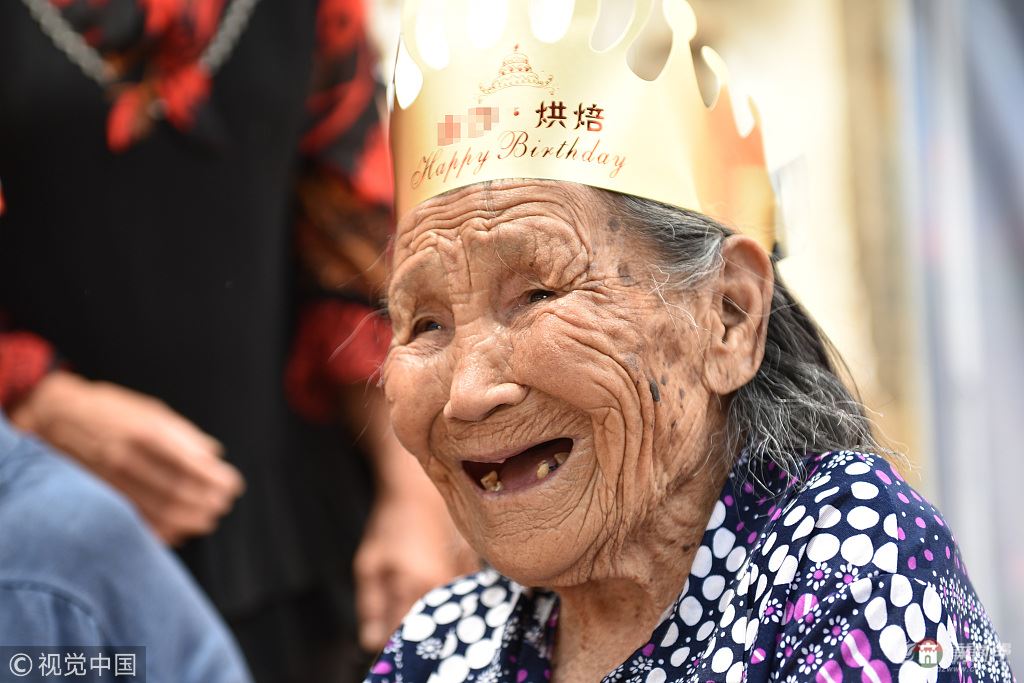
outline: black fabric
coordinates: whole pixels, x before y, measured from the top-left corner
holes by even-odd
[[[343,635],[353,633],[350,564],[370,501],[370,475],[347,435],[302,423],[286,406],[282,377],[294,316],[294,266],[290,246],[291,187],[299,162],[297,154],[311,72],[316,4],[313,0],[262,0],[233,54],[214,80],[211,101],[226,129],[226,141],[210,149],[161,123],[152,135],[124,153],[111,154],[104,143],[108,104],[102,90],[52,45],[19,1],[0,2],[0,175],[9,212],[0,219],[0,309],[7,310],[14,327],[41,334],[85,377],[114,382],[160,398],[226,444],[226,457],[240,468],[249,488],[213,536],[190,543],[181,554],[217,606],[234,622],[243,623],[264,610],[285,613],[292,596],[322,589],[340,595],[331,627]]]
[[[293,595],[287,603],[267,605],[250,615],[233,619],[230,625],[247,657],[251,669],[258,671],[261,680],[303,683],[362,681],[371,663],[370,658],[337,619],[350,607],[351,593],[338,590],[337,586],[321,585],[308,591]]]

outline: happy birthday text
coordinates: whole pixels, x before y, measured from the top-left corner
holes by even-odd
[[[525,130],[510,130],[502,133],[498,138],[496,147],[477,149],[469,145],[460,150],[447,151],[439,148],[430,154],[422,157],[419,165],[411,177],[411,186],[414,190],[427,181],[439,181],[443,183],[460,178],[464,172],[478,176],[486,166],[493,161],[528,158],[544,159],[548,158],[606,167],[610,178],[618,177],[627,159],[625,154],[617,154],[606,150],[600,137],[583,143],[578,135],[555,144],[542,144],[540,137],[533,137]]]

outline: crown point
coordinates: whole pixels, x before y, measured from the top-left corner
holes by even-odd
[[[709,108],[702,98],[691,50],[698,26],[692,7],[684,0],[446,0],[405,0],[403,36],[396,61],[391,141],[395,159],[397,214],[403,214],[422,201],[448,190],[489,179],[540,178],[577,182],[706,212],[727,223],[744,227],[770,250],[775,201],[765,163],[757,110],[729,92],[729,71],[719,53],[704,47],[701,56],[718,81],[716,101]],[[645,80],[632,69],[630,51],[645,46],[646,28],[654,22],[671,29],[671,44],[659,75]],[[555,13],[569,22],[556,39],[552,21],[541,21],[544,31],[537,31],[535,6],[549,5],[570,5],[574,11]],[[462,25],[467,29],[461,39],[453,33]],[[738,124],[738,113],[754,126]],[[678,150],[665,158],[671,144]]]
[[[748,132],[746,137],[755,136],[760,139],[762,123],[761,115],[759,110],[753,97],[748,96],[746,101],[753,122],[752,126]]]
[[[677,37],[688,42],[696,36],[697,28],[697,21],[695,13],[689,3],[685,0],[663,0],[663,10],[666,20],[672,28]]]
[[[728,66],[722,57],[712,47],[704,45],[701,49],[701,56],[707,65],[715,75],[720,87],[728,83],[730,79]]]
[[[393,95],[398,107],[406,110],[416,98],[422,88],[424,80],[422,71],[408,50],[407,42],[400,39],[397,53],[393,81]]]

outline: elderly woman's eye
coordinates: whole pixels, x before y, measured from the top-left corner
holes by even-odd
[[[528,298],[529,303],[534,303],[555,297],[555,293],[547,290],[535,290],[529,293]]]
[[[438,322],[432,319],[423,319],[416,323],[413,328],[413,338],[423,333],[428,332],[442,330],[443,326]]]

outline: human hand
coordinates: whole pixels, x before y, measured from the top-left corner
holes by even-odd
[[[372,513],[355,560],[356,600],[360,626],[360,642],[365,651],[376,652],[381,649],[416,600],[429,590],[449,582],[457,576],[479,570],[480,566],[477,557],[455,528],[438,493],[423,475],[426,486],[415,494],[389,495],[378,500]]]
[[[90,381],[68,372],[58,371],[47,376],[10,413],[12,424],[26,431],[33,432],[59,450],[71,456],[125,494],[134,504],[159,537],[169,544],[178,544],[190,537],[210,533],[244,489],[243,479],[235,468],[221,459],[222,446],[186,419],[156,399],[113,384]]]

